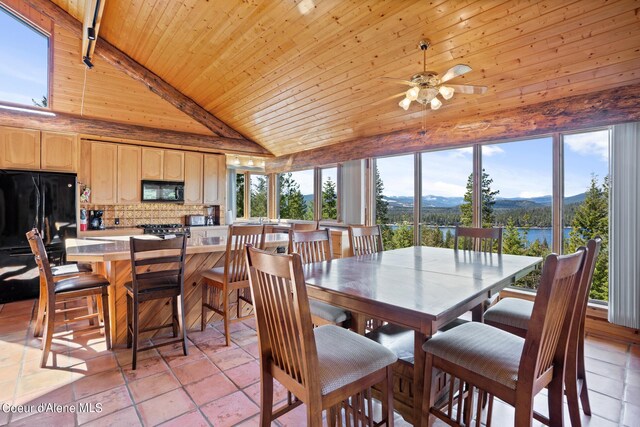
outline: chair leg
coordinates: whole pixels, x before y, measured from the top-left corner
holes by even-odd
[[[54,329],[55,327],[55,301],[51,302],[53,303],[47,304],[43,335],[42,342],[42,350],[43,350],[41,362],[41,368],[45,368],[51,348]]]
[[[386,417],[386,425],[389,427],[393,427],[394,425],[393,385],[393,372],[392,367],[390,364],[386,369],[386,378],[382,406],[383,417]],[[371,412],[369,415],[372,416]]]
[[[241,318],[241,305],[240,290],[239,288],[236,292],[236,303],[237,301],[236,308],[236,317],[237,319]]]
[[[588,387],[587,385],[586,374],[584,352],[584,332],[582,329],[578,345],[577,366],[577,379],[582,381],[581,387],[579,391],[583,411],[586,415],[591,416],[591,411],[588,393]]]
[[[223,289],[223,310],[224,314],[223,315],[224,329],[226,344],[226,346],[230,346],[230,342],[229,319],[229,298],[228,291],[225,286]]]
[[[136,370],[137,355],[139,328],[139,302],[135,299],[133,299],[132,304],[133,308],[132,319],[133,330],[132,355],[132,370]]]
[[[206,309],[205,304],[207,300],[208,288],[207,290],[208,286],[205,282],[201,284],[202,288],[201,319],[201,331],[204,331],[206,327]]]
[[[86,296],[87,311],[89,315],[91,315],[95,314],[94,301],[94,297],[92,296],[88,296],[87,298]],[[95,326],[95,321],[94,317],[90,317],[92,318],[89,318],[89,325],[91,326]]]
[[[318,405],[309,405],[307,408],[307,427],[322,427],[322,408]]]
[[[176,338],[178,337],[178,333],[179,325],[178,317],[177,296],[172,297],[172,327],[173,337]]]
[[[181,295],[176,298],[177,313],[177,317],[179,325],[180,332],[183,338],[183,351],[185,356],[189,355],[188,354],[187,341],[187,333],[185,320],[184,301],[184,297],[185,296]]]
[[[132,301],[131,297],[128,293],[126,296],[127,308],[127,348],[132,348],[132,331],[133,325],[132,320],[133,312]]]
[[[531,426],[533,418],[533,397],[529,398],[531,399],[520,401],[516,398],[515,413],[515,419],[514,426],[519,427]],[[492,400],[490,400],[490,405],[491,407]]]
[[[422,405],[422,424],[429,426],[433,424],[432,418],[430,415],[430,410],[435,402],[435,393],[433,393],[432,375],[433,365],[433,355],[428,353],[427,352],[425,361],[424,380],[424,387]],[[453,381],[453,376],[451,380]]]
[[[580,417],[579,396],[577,372],[577,354],[570,351],[568,351],[565,364],[565,390],[568,406],[571,424],[573,426],[580,426],[581,422]]]
[[[111,348],[110,325],[109,307],[108,296],[108,289],[105,287],[102,292],[101,298],[99,299],[101,308],[101,315],[103,319],[104,325],[104,331],[106,346],[109,351]]]
[[[34,337],[40,337],[42,334],[43,324],[45,320],[46,298],[41,291],[41,293],[38,302],[38,309],[36,321],[34,327]]]
[[[97,310],[98,316],[98,322],[100,323],[104,323],[104,318],[103,314],[104,312],[104,308],[103,299],[100,297],[96,297],[96,303],[98,311]]]
[[[564,380],[564,373],[561,368],[558,373],[554,372],[554,377],[548,387],[548,397],[549,419],[549,425],[561,427],[563,426],[563,402],[564,390],[563,386]]]
[[[260,395],[261,400],[260,423],[261,427],[270,427],[272,422],[273,402],[273,379],[264,363],[261,363],[261,391]]]

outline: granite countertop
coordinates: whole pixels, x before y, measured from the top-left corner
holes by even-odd
[[[66,252],[68,261],[84,262],[98,262],[128,260],[130,259],[129,243],[129,236],[107,236],[98,238],[94,237],[71,239],[65,240]],[[226,237],[214,237],[192,238],[188,239],[187,244],[187,254],[192,254],[213,252],[226,250],[227,238]],[[267,246],[279,246],[288,244],[288,235],[281,233],[270,233],[265,235],[265,241]],[[159,237],[151,235],[142,235],[135,238],[150,239],[160,239]]]

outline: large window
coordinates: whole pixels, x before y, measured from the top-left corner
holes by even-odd
[[[0,45],[0,101],[25,105],[46,107],[48,103],[48,90],[49,40],[47,36],[7,11],[0,6],[0,40],[4,41]]]
[[[236,196],[236,218],[243,218],[245,215],[244,206],[245,208],[245,174],[237,172],[235,176],[236,176],[235,190]]]
[[[295,219],[312,220],[314,217],[314,170],[306,170],[302,171],[290,172],[279,175],[279,218],[286,219]]]
[[[471,175],[473,171],[472,147],[466,148],[428,152],[422,153],[422,193],[420,219],[421,225],[420,243],[425,246],[444,247],[453,248],[453,235],[455,225],[462,224],[471,225]],[[465,209],[466,217],[463,222],[461,209]]]
[[[250,187],[250,216],[255,218],[256,217],[260,218],[268,216],[268,179],[267,175],[251,174],[249,175]]]
[[[383,237],[385,250],[413,246],[413,225],[414,189],[414,155],[409,155],[399,156],[375,159],[375,205],[376,223],[381,225],[383,230]]]
[[[326,220],[338,220],[338,200],[337,177],[337,167],[333,167],[331,168],[325,168],[320,170],[321,182],[321,187],[322,191],[321,196],[321,219]]]
[[[608,251],[609,217],[608,213],[609,173],[609,131],[604,129],[599,131],[564,135],[563,139],[564,159],[564,231],[563,252],[569,253],[574,251],[588,240],[597,236],[602,237],[603,243],[596,264],[590,296],[594,300],[608,301]]]

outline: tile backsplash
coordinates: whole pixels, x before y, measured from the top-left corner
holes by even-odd
[[[185,219],[185,215],[200,215],[204,214],[205,205],[187,205],[167,203],[141,203],[140,204],[114,205],[81,204],[81,208],[86,209],[88,220],[91,210],[102,210],[104,213],[103,217],[105,226],[110,227],[115,226],[115,219],[119,218],[120,221],[119,226],[136,226],[142,224],[184,224]]]

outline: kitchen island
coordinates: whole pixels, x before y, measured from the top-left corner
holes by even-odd
[[[129,245],[129,236],[106,236],[66,240],[67,261],[92,263],[94,271],[105,275],[110,282],[109,293],[109,302],[112,342],[115,346],[126,346],[126,291],[123,284],[131,280],[131,271]],[[184,281],[185,295],[185,314],[187,331],[199,328],[201,315],[201,272],[211,268],[223,266],[227,237],[188,238]],[[158,300],[141,304],[140,313],[140,327],[143,329],[151,326],[170,323],[172,314],[169,300]],[[267,250],[275,252],[278,247],[286,247],[288,243],[288,235],[280,233],[268,233],[265,238]],[[208,322],[220,320],[220,316],[208,310],[210,316]],[[151,338],[154,332],[141,334],[141,338]],[[155,236],[143,235],[136,238],[159,239]],[[164,329],[154,333],[166,334],[170,329]],[[243,307],[244,313],[252,307]],[[235,301],[235,293],[230,301]]]

